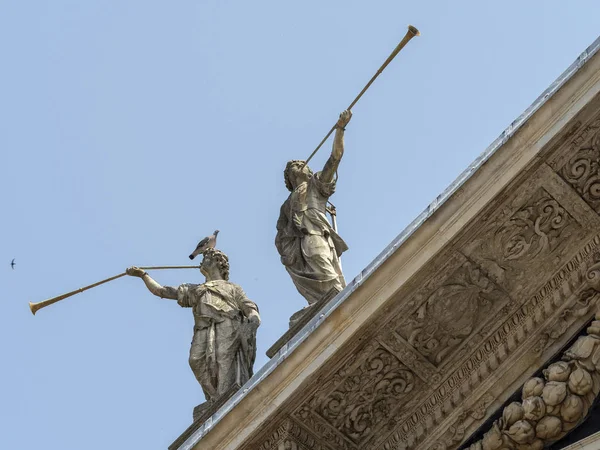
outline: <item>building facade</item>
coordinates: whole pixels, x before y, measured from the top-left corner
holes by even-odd
[[[600,392],[600,349],[596,354],[596,341],[600,342],[600,59],[598,39],[443,193],[364,270],[288,340],[253,378],[209,417],[191,426],[170,448],[186,450],[399,450],[600,449],[600,413],[595,405]]]

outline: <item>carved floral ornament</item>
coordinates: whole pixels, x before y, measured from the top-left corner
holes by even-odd
[[[573,219],[565,209],[543,189],[539,189],[529,203],[513,214],[509,220],[495,232],[494,243],[500,255],[506,260],[532,261],[543,253],[548,253],[554,250],[560,240],[561,235],[566,228],[573,223]]]
[[[583,421],[600,391],[600,312],[597,312],[595,319],[587,330],[588,335],[580,337],[564,354],[561,361],[553,363],[543,371],[543,378],[531,378],[523,385],[521,402],[513,402],[504,408],[502,415],[484,435],[483,439],[471,445],[468,450],[540,450],[559,440]],[[594,277],[599,278],[596,271]]]
[[[587,145],[583,145],[578,149],[574,155],[562,168],[558,174],[577,191],[588,204],[598,212],[600,212],[600,129],[600,120],[598,120],[585,130],[586,135],[591,133],[591,139]]]
[[[485,322],[510,301],[508,295],[486,276],[481,269],[470,261],[465,261],[451,275],[442,286],[438,287],[412,315],[400,318],[394,328],[407,342],[434,365],[439,366],[452,355],[462,342],[483,326]]]
[[[378,427],[392,412],[419,384],[413,373],[395,356],[377,343],[373,341],[352,356],[345,367],[334,374],[321,384],[320,388],[294,414],[295,418],[336,449],[349,449],[363,448],[365,442],[376,432]]]

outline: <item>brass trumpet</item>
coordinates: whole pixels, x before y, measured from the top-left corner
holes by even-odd
[[[364,87],[360,93],[355,98],[346,109],[350,111],[352,109],[375,80],[411,39],[420,35],[419,30],[410,24],[404,37],[377,71],[375,74]],[[334,125],[306,160],[302,167],[303,167],[308,163],[336,129],[336,123]]]
[[[119,278],[125,276],[127,272],[124,272],[119,274],[89,285],[64,294],[36,303],[29,302],[30,309],[33,315],[40,309],[65,299],[72,296],[83,292],[87,290]],[[140,267],[140,269],[147,270],[179,269],[199,269],[200,266],[152,266],[150,267]]]

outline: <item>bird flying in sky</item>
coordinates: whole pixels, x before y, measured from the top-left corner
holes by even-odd
[[[189,255],[190,260],[192,260],[198,255],[202,253],[209,248],[214,248],[216,245],[217,236],[220,230],[215,230],[213,234],[209,236],[202,239],[198,244],[196,248],[193,253]]]
[[[16,263],[15,264],[15,259],[13,258],[10,264],[12,269],[14,270]]]

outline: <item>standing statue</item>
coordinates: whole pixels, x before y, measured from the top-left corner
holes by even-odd
[[[326,216],[327,199],[335,192],[336,173],[344,151],[344,131],[353,114],[347,110],[341,113],[337,123],[332,152],[322,171],[313,174],[304,161],[294,160],[288,162],[284,172],[285,185],[291,193],[282,206],[277,224],[277,232],[275,243],[282,262],[300,294],[312,305],[321,300],[331,298],[345,287],[346,283],[342,273],[339,256],[349,248],[343,240],[332,227]]]
[[[206,279],[204,284],[183,284],[178,287],[162,286],[150,277],[144,270],[137,267],[128,268],[126,274],[141,278],[150,292],[158,297],[176,300],[180,306],[192,308],[195,320],[194,334],[190,351],[189,364],[204,393],[209,406],[236,385],[241,387],[252,375],[256,352],[256,331],[261,322],[257,305],[247,298],[241,287],[229,281],[229,266],[228,257],[222,252],[213,248],[204,251],[204,257],[199,269]]]

